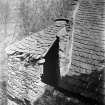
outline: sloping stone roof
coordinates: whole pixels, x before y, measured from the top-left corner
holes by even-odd
[[[41,55],[45,54],[47,51],[49,49],[56,39],[57,32],[58,32],[63,28],[65,27],[65,22],[58,22],[41,31],[36,33],[33,33],[29,36],[20,41],[17,42],[11,45],[6,48],[6,53],[8,54],[12,54],[17,51],[20,52],[28,53],[32,53],[36,56],[40,54]]]

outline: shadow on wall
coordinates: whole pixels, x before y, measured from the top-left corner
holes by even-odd
[[[58,90],[62,91],[62,92],[68,96],[77,98],[85,103],[91,103],[88,105],[101,105],[105,102],[103,102],[104,98],[102,97],[104,97],[103,93],[104,87],[103,89],[104,82],[103,77],[104,79],[104,69],[100,71],[95,70],[90,74],[82,74],[78,76],[75,76],[77,75],[63,77],[61,81],[60,82],[60,86],[59,84]]]
[[[50,49],[48,53],[46,54],[45,59],[46,62],[44,64],[44,70],[42,71],[44,71],[41,77],[42,81],[43,82],[52,86],[56,87],[58,84],[60,77],[59,62],[59,37],[57,37],[57,38],[53,45]]]

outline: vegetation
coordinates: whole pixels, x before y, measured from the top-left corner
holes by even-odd
[[[69,18],[69,20],[72,16],[72,12],[74,8],[74,4],[75,4],[77,3],[72,0],[21,0],[19,11],[19,16],[21,20],[21,25],[20,25],[22,30],[22,34],[28,35],[29,32],[35,32],[40,30],[46,27],[51,24],[52,24],[53,20],[57,19],[58,18]]]

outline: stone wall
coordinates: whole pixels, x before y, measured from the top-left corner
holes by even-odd
[[[40,79],[41,71],[41,67],[37,66],[31,67],[33,66],[29,66],[25,68],[21,61],[20,62],[15,59],[11,58],[8,60],[11,60],[8,65],[9,65],[8,75],[9,79],[8,77],[8,83],[7,90],[8,88],[8,93],[11,97],[19,99],[24,101],[24,99],[26,99],[33,103],[36,99],[40,97],[44,92],[45,87],[44,89],[45,84],[41,82],[41,77]]]

